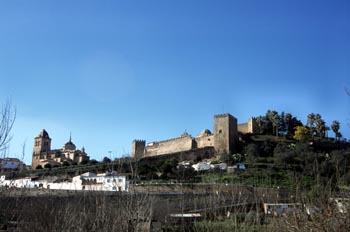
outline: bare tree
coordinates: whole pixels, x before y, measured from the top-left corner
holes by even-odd
[[[0,119],[0,151],[1,151],[5,150],[8,146],[9,142],[11,141],[12,137],[10,134],[12,128],[14,124],[16,117],[16,109],[14,109],[10,100],[7,100],[3,105],[1,110]]]

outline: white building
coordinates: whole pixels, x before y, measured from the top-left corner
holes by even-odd
[[[106,191],[128,191],[129,182],[126,180],[126,176],[118,175],[115,173],[96,174],[94,173],[88,172],[81,175],[73,177],[72,182],[50,183],[47,184],[50,185],[46,188],[55,189],[78,190]]]
[[[211,164],[206,162],[202,162],[198,163],[191,166],[196,170],[194,171],[206,171],[214,168],[214,165]]]
[[[0,181],[0,186],[4,187],[15,188],[34,188],[39,186],[39,183],[38,183],[34,181],[33,182],[31,178],[24,178],[8,180],[5,179],[5,176],[1,176]]]
[[[19,169],[25,165],[25,164],[18,159],[16,158],[3,158],[5,159],[0,159],[0,165],[1,169],[10,170],[14,170]]]
[[[114,173],[95,174],[95,173],[88,172],[81,175],[73,177],[72,182],[60,182],[58,183],[45,180],[39,181],[34,181],[30,178],[26,178],[10,180],[5,180],[4,176],[1,177],[0,182],[0,186],[12,187],[19,188],[32,188],[41,187],[46,189],[63,190],[79,190],[102,191],[128,191],[129,183],[127,180],[126,176],[118,175]]]

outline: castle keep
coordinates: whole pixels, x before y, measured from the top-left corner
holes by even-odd
[[[142,158],[181,152],[187,152],[195,149],[214,148],[217,153],[223,152],[231,154],[236,151],[238,140],[238,132],[245,133],[253,133],[255,129],[255,121],[253,118],[248,120],[248,123],[238,125],[236,118],[229,114],[214,115],[214,129],[213,134],[210,130],[204,129],[196,138],[192,138],[189,134],[185,133],[179,137],[157,142],[153,142],[146,144],[146,140],[134,140],[132,143],[132,156],[135,158]]]
[[[35,169],[40,165],[43,167],[47,164],[55,165],[59,165],[66,161],[69,163],[73,163],[74,162],[79,163],[83,161],[89,161],[89,156],[85,152],[84,148],[81,150],[77,150],[75,146],[70,137],[69,141],[64,145],[62,149],[57,149],[51,150],[51,139],[46,131],[47,130],[42,130],[36,138],[35,136],[35,141],[33,151],[32,164],[32,168]]]

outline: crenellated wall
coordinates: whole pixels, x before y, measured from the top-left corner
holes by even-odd
[[[257,124],[256,123],[256,118],[252,117],[253,118],[249,118],[247,123],[238,124],[238,131],[244,134],[249,133],[254,133],[252,134],[256,133]]]
[[[199,149],[206,148],[215,149],[216,152],[225,152],[230,154],[236,151],[238,140],[238,131],[242,133],[255,133],[256,127],[256,118],[249,118],[247,123],[237,125],[237,119],[229,114],[221,114],[217,115],[214,115],[214,133],[211,133],[208,129],[204,129],[195,139],[186,133],[180,137],[157,142],[153,142],[146,145],[146,140],[134,140],[132,144],[132,156],[135,158],[139,158],[155,156],[188,151],[195,149]]]
[[[184,136],[159,142],[153,142],[149,144],[146,145],[145,150],[144,157],[154,156],[172,153],[186,151],[193,149],[193,140],[191,136],[187,135],[185,136]]]

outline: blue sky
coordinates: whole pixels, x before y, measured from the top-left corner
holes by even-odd
[[[23,142],[27,142],[25,162],[30,164],[34,137],[44,128],[50,133],[53,148],[60,148],[68,139],[71,131],[73,140],[78,148],[85,147],[91,158],[100,160],[111,151],[114,158],[131,152],[132,139],[160,140],[178,136],[185,130],[194,136],[204,128],[213,129],[213,114],[229,112],[243,122],[252,116],[263,115],[269,109],[290,112],[305,123],[309,112],[320,113],[329,126],[333,120],[340,120],[342,134],[349,139],[350,97],[345,94],[344,86],[350,87],[350,1],[286,1],[274,0],[170,1],[123,1],[111,0],[97,1],[79,0],[45,1],[41,0],[21,1],[0,1],[0,99],[3,103],[9,97],[17,109],[17,118],[13,131],[13,138],[9,152],[10,156],[20,156]]]

